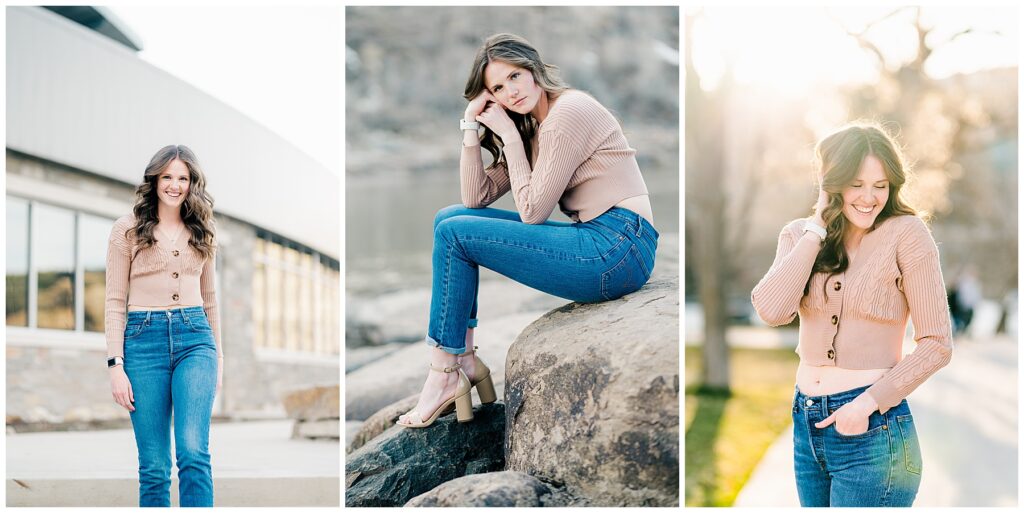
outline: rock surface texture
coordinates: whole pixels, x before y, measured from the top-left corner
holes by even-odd
[[[283,404],[288,417],[296,419],[291,438],[302,439],[325,439],[340,440],[340,401],[339,384],[328,386],[317,386],[292,392],[283,397]]]
[[[518,471],[564,487],[573,496],[586,498],[594,506],[679,506],[679,323],[678,278],[653,281],[637,292],[615,301],[595,304],[573,304],[551,311],[525,329],[510,348],[505,368],[506,439],[505,446],[506,470]]]
[[[405,504],[406,507],[541,507],[582,506],[587,505],[578,499],[572,497],[563,490],[543,482],[532,476],[520,472],[502,471],[465,476],[443,484],[428,492],[414,498]]]
[[[345,503],[347,507],[375,506],[401,506],[414,497],[429,491],[441,484],[466,475],[503,470],[502,444],[505,425],[504,406],[501,402],[475,407],[473,422],[458,423],[455,416],[450,414],[440,418],[431,427],[420,429],[393,427],[349,455],[346,464],[346,496]]]
[[[346,453],[350,453],[360,448],[374,438],[394,427],[396,422],[401,415],[414,408],[418,401],[419,394],[415,394],[384,407],[363,422],[346,449]]]

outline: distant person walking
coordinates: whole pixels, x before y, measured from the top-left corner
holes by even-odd
[[[973,318],[975,309],[982,299],[981,285],[973,266],[968,265],[960,274],[956,282],[956,309],[959,314],[959,318],[955,324],[955,330],[957,335],[962,335],[967,331]]]
[[[879,125],[856,123],[826,137],[818,144],[816,153],[820,163],[818,199],[812,217],[792,221],[781,230],[775,261],[752,292],[752,303],[762,319],[772,326],[785,325],[800,315],[799,364],[793,403],[794,463],[801,506],[912,506],[920,484],[922,464],[916,429],[906,397],[927,378],[950,361],[952,350],[950,320],[937,247],[927,227],[900,195],[907,176],[897,145]],[[908,317],[913,318],[917,348],[904,358],[901,350]]]
[[[427,343],[431,346],[430,368],[417,405],[397,421],[404,427],[426,427],[454,407],[459,422],[472,419],[471,386],[476,386],[483,403],[496,400],[488,369],[475,354],[474,333],[477,323],[478,267],[486,267],[533,288],[573,301],[594,302],[615,299],[639,289],[648,280],[653,269],[658,236],[647,191],[634,153],[614,116],[591,95],[568,87],[559,77],[556,67],[542,61],[536,49],[524,39],[507,33],[488,37],[477,53],[463,95],[469,102],[459,126],[464,133],[460,164],[462,204],[441,209],[434,219],[433,279]],[[518,212],[484,207],[511,191]],[[556,205],[573,220],[572,224],[547,220]],[[482,161],[483,149],[494,158],[486,168]]]
[[[214,398],[222,383],[222,358],[214,269],[216,246],[212,210],[213,200],[205,190],[206,179],[193,152],[183,145],[163,147],[151,160],[136,191],[133,214],[116,220],[110,236],[107,257],[105,326],[111,387],[114,400],[130,412],[139,456],[139,506],[170,506],[170,430],[173,416],[180,505],[213,507],[213,486],[208,440]]]

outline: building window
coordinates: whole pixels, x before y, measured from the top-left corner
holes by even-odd
[[[73,331],[104,332],[105,277],[105,260],[108,236],[114,220],[44,203],[7,196],[7,253],[7,325]]]
[[[82,269],[84,316],[84,331],[104,332],[105,288],[106,256],[109,236],[112,226],[111,220],[86,214],[79,214],[80,241],[79,245]]]
[[[29,249],[29,202],[25,200],[7,196],[6,201],[6,325],[11,326],[28,326]]]
[[[337,327],[340,319],[339,287],[340,267],[337,261],[290,241],[269,233],[260,232],[254,246],[253,307],[254,343],[257,348],[297,353],[333,355],[340,354],[340,334]]]
[[[74,211],[37,203],[33,209],[31,222],[34,226],[34,230],[32,258],[36,266],[37,280],[37,326],[41,328],[71,330],[75,329],[74,297],[75,293],[75,217]]]

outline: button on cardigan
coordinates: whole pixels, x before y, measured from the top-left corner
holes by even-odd
[[[903,215],[884,220],[864,236],[857,254],[845,272],[829,276],[825,273],[810,274],[822,243],[816,235],[803,233],[805,218],[791,222],[780,232],[776,256],[771,268],[752,291],[752,303],[761,318],[771,326],[788,324],[799,314],[800,326],[798,352],[803,363],[814,366],[830,366],[848,369],[889,369],[868,391],[877,403],[882,413],[899,403],[931,375],[950,361],[952,352],[951,326],[937,247],[926,225],[917,216]],[[904,358],[901,350],[909,316],[913,319],[916,349]],[[807,279],[811,278],[807,296],[803,293]]]
[[[126,236],[126,231],[135,226],[135,217],[123,216],[114,223],[108,243],[106,277],[105,328],[108,356],[123,356],[124,334],[128,306],[179,308],[202,305],[214,335],[218,356],[222,356],[218,309],[215,291],[215,257],[205,258],[189,244],[186,230],[174,245],[160,241],[146,249],[139,249],[133,233]]]

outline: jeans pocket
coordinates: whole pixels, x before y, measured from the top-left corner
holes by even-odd
[[[601,295],[606,300],[613,300],[640,289],[646,283],[650,276],[650,271],[644,262],[636,245],[632,243],[619,262],[601,275]]]
[[[124,333],[124,338],[125,340],[136,337],[142,333],[146,325],[145,321],[129,321],[126,325]]]
[[[831,426],[839,439],[846,440],[857,440],[869,438],[883,433],[888,429],[886,417],[876,411],[870,415],[868,420],[869,424],[865,432],[853,434],[845,434],[839,431],[837,424],[833,423]]]
[[[906,470],[911,473],[919,475],[922,473],[922,459],[920,451],[920,447],[912,415],[903,415],[895,417],[898,424],[902,441]]]
[[[187,324],[191,331],[199,333],[209,333],[213,331],[209,324],[208,319],[204,312],[203,314],[186,316],[185,319]]]

